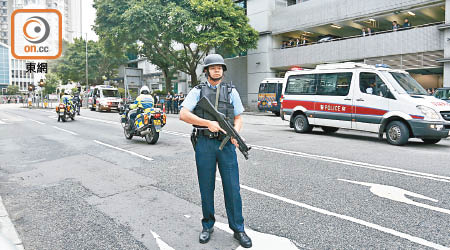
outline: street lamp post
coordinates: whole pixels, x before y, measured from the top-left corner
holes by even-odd
[[[88,43],[87,38],[88,40],[87,34],[86,32],[86,47],[85,45],[86,49],[86,70],[85,68],[86,72],[86,90],[90,89],[89,88],[88,77]]]

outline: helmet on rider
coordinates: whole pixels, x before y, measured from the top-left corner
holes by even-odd
[[[140,94],[150,94],[150,91],[148,87],[147,86],[143,86],[140,91]]]

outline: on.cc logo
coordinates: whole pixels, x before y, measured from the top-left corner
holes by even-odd
[[[27,19],[23,27],[23,32],[25,39],[31,43],[36,44],[44,42],[49,36],[50,32],[50,27],[48,23],[44,18],[38,16],[34,16]]]

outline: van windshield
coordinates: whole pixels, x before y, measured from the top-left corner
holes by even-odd
[[[450,89],[440,89],[442,90],[437,90],[435,94],[435,98],[436,97],[443,100],[450,100]]]
[[[427,91],[413,78],[408,74],[395,72],[391,72],[391,74],[398,83],[402,89],[411,95],[428,95]]]
[[[103,96],[104,97],[117,97],[121,98],[120,97],[118,90],[104,89],[102,90]]]
[[[276,93],[277,91],[277,83],[262,83],[260,84],[259,93]]]

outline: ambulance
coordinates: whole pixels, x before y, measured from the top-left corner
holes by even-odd
[[[339,128],[377,133],[381,140],[385,134],[388,143],[395,145],[405,145],[410,138],[420,138],[425,144],[434,144],[449,136],[450,126],[450,103],[441,100],[427,94],[426,90],[413,78],[406,71],[393,69],[384,64],[372,65],[350,62],[352,63],[322,64],[311,70],[289,71],[285,74],[281,103],[281,118],[289,122],[290,127],[299,133],[309,132],[315,127],[319,127],[326,133],[335,133]]]

